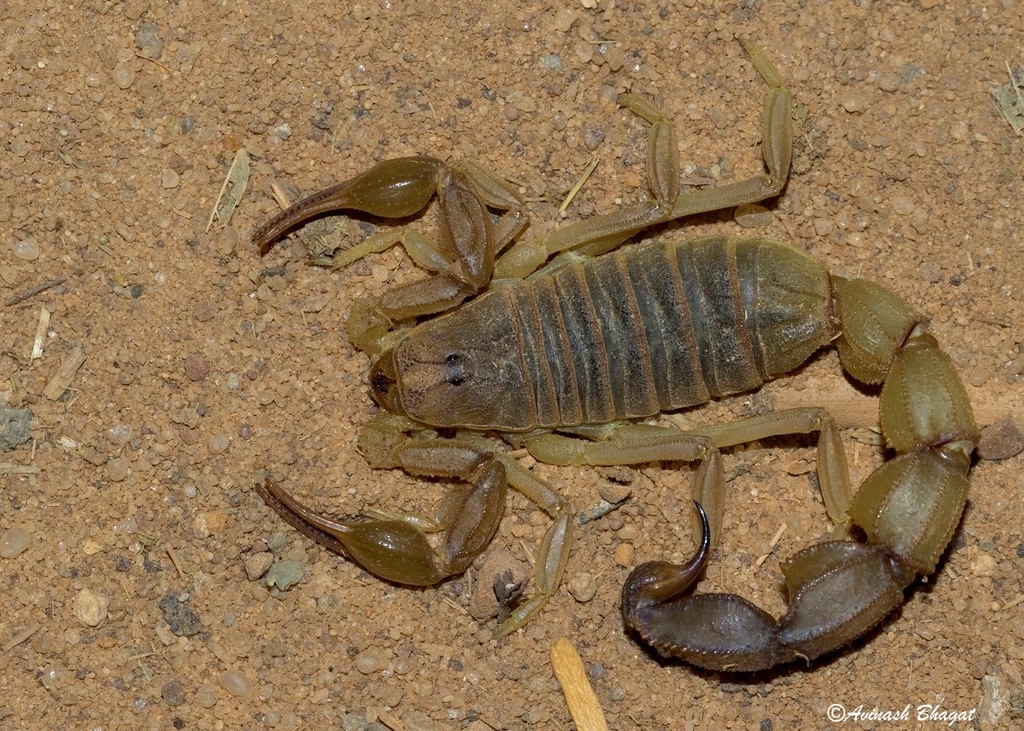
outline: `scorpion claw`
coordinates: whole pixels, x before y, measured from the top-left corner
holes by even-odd
[[[437,583],[452,574],[439,565],[423,532],[407,521],[396,519],[355,522],[341,522],[332,520],[315,512],[295,499],[274,480],[267,478],[262,485],[257,484],[256,489],[261,498],[290,524],[301,532],[327,548],[351,559],[373,574],[393,582],[415,586],[429,586]]]

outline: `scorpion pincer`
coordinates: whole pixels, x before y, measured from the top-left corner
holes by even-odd
[[[767,172],[739,182],[680,194],[675,129],[656,107],[633,94],[619,101],[652,124],[647,157],[652,200],[528,239],[519,237],[528,222],[517,194],[508,184],[471,164],[450,165],[426,156],[386,161],[346,183],[303,200],[261,228],[253,238],[263,251],[288,229],[325,210],[352,209],[395,218],[414,214],[437,195],[440,210],[437,243],[408,230],[377,235],[330,260],[337,266],[399,242],[431,276],[353,305],[347,324],[350,340],[374,359],[369,389],[383,411],[362,431],[360,448],[373,466],[462,481],[435,521],[409,515],[339,523],[307,509],[269,479],[256,490],[293,525],[382,578],[404,584],[428,585],[464,571],[488,544],[503,514],[508,484],[538,504],[552,518],[537,559],[534,591],[496,631],[501,636],[523,625],[556,591],[568,558],[573,524],[571,507],[553,488],[481,436],[494,431],[543,462],[562,465],[615,465],[699,461],[694,484],[701,548],[685,566],[656,560],[634,568],[621,591],[624,623],[660,653],[714,670],[756,671],[801,658],[811,660],[845,645],[872,628],[902,602],[905,588],[932,572],[958,524],[969,493],[967,475],[978,431],[966,393],[952,363],[907,303],[876,283],[830,275],[822,265],[791,246],[767,239],[716,236],[614,249],[644,228],[691,214],[771,198],[780,192],[788,176],[792,147],[791,96],[761,48],[742,42],[769,89],[764,115],[762,147]],[[780,620],[737,595],[692,592],[721,533],[725,485],[720,449],[778,435],[817,432],[817,473],[828,514],[835,526],[831,540],[802,550],[782,564],[791,601]],[[637,421],[750,389],[796,368],[830,342],[836,344],[844,371],[863,384],[881,384],[880,423],[892,456],[853,493],[838,427],[823,408],[796,408],[687,432]],[[435,552],[425,532],[443,531],[441,547]],[[520,280],[508,286],[487,287],[493,278]],[[856,525],[867,540],[845,540]],[[438,430],[455,430],[455,438],[440,438]]]

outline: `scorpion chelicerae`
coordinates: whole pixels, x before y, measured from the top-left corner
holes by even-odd
[[[373,358],[369,391],[383,410],[363,431],[359,447],[373,466],[460,481],[437,521],[405,516],[339,523],[309,510],[268,478],[256,491],[297,528],[380,577],[407,585],[429,585],[465,571],[491,540],[502,517],[508,484],[539,505],[552,519],[535,566],[535,590],[497,629],[500,636],[522,626],[557,591],[572,541],[573,513],[565,498],[482,436],[496,432],[543,462],[564,465],[622,465],[666,461],[699,461],[694,488],[701,539],[697,554],[683,566],[657,560],[634,568],[621,592],[624,623],[660,652],[712,670],[755,671],[799,658],[814,659],[857,638],[892,612],[917,576],[930,574],[951,538],[967,500],[969,460],[979,436],[967,395],[950,359],[901,297],[871,282],[829,275],[823,266],[788,245],[766,239],[723,236],[645,244],[612,251],[642,229],[680,217],[775,197],[787,181],[792,153],[791,94],[761,48],[741,42],[769,88],[761,144],[767,172],[739,182],[680,194],[675,128],[654,105],[628,93],[618,101],[651,123],[648,159],[651,201],[570,225],[538,238],[520,237],[528,222],[519,195],[509,184],[470,162],[453,165],[425,156],[382,161],[363,175],[302,200],[259,229],[252,239],[264,253],[285,231],[323,212],[350,209],[392,219],[414,215],[436,195],[440,211],[436,243],[408,229],[384,232],[321,262],[340,266],[399,242],[431,276],[354,303],[347,324],[350,340]],[[791,604],[779,621],[740,596],[691,592],[720,536],[725,478],[719,449],[779,435],[817,432],[818,476],[834,539],[805,549],[783,563]],[[852,493],[845,454],[835,422],[822,408],[791,409],[688,432],[635,421],[756,388],[770,378],[789,372],[834,341],[844,368],[855,380],[881,386],[879,422],[894,455]],[[444,531],[436,552],[425,532]],[[855,524],[867,541],[844,540]],[[493,280],[520,280],[505,286],[491,286]]]

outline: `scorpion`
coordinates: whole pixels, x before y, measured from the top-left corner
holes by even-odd
[[[496,629],[498,638],[523,626],[556,592],[568,560],[573,530],[572,507],[547,483],[484,437],[495,432],[542,462],[557,465],[630,465],[657,462],[695,462],[696,554],[682,565],[654,560],[632,569],[621,592],[624,625],[660,653],[714,671],[751,672],[802,659],[811,661],[860,637],[894,611],[917,576],[931,575],[958,525],[967,500],[970,459],[979,435],[965,389],[951,361],[911,307],[896,294],[870,281],[830,275],[823,265],[783,242],[726,235],[616,247],[643,230],[681,217],[777,197],[787,180],[792,156],[792,97],[768,55],[752,41],[740,42],[768,88],[761,135],[765,171],[738,182],[681,193],[674,125],[654,104],[634,94],[622,94],[617,101],[651,124],[647,155],[650,199],[531,238],[519,237],[528,223],[517,189],[479,166],[421,156],[386,160],[351,180],[301,200],[262,226],[252,237],[263,254],[286,232],[320,213],[348,209],[395,220],[420,213],[436,195],[439,209],[437,241],[407,229],[391,229],[319,261],[339,267],[399,242],[429,276],[353,303],[346,325],[351,342],[373,359],[368,389],[381,411],[361,432],[359,448],[372,466],[457,482],[434,518],[402,514],[342,522],[302,505],[269,476],[255,490],[294,527],[377,576],[400,584],[426,586],[464,572],[492,540],[503,514],[509,484],[551,517],[534,568],[535,588]],[[803,549],[782,563],[790,604],[779,620],[739,595],[693,591],[720,537],[726,491],[721,449],[776,436],[817,432],[817,478],[833,529],[829,540]],[[854,496],[838,427],[824,408],[795,408],[688,431],[640,422],[645,419],[751,389],[798,367],[824,346],[835,342],[844,371],[863,384],[880,384],[880,427],[892,456],[866,479]],[[426,535],[443,533],[436,551]]]

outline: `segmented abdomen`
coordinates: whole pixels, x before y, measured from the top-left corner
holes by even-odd
[[[644,245],[581,263],[569,265],[552,275],[521,283],[509,292],[523,348],[523,363],[536,403],[539,426],[571,425],[643,417],[704,402],[713,397],[753,389],[771,377],[795,368],[833,336],[830,281],[824,268],[795,249],[773,241],[719,236],[687,241]]]

